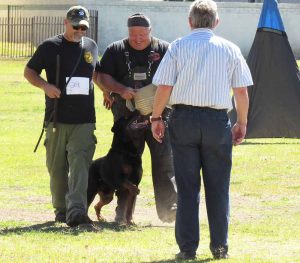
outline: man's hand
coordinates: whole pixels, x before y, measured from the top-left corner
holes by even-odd
[[[161,119],[160,121],[156,121],[152,122],[151,127],[153,137],[160,143],[162,143],[162,140],[164,136],[165,129],[165,125],[163,121]]]
[[[26,66],[24,70],[24,77],[33,85],[42,89],[49,98],[60,98],[61,92],[55,85],[49,83],[40,76],[39,73],[32,69]]]
[[[174,86],[159,85],[156,91],[155,97],[154,99],[152,117],[157,118],[157,117],[162,115],[162,113],[166,106],[169,100],[173,87]],[[151,128],[153,137],[160,143],[162,143],[162,140],[164,136],[165,130],[165,125],[163,120],[159,120],[157,121],[152,121]]]
[[[130,100],[133,99],[136,92],[137,91],[132,88],[128,87],[126,88],[124,88],[120,94],[121,97],[126,100]]]
[[[243,140],[246,134],[247,118],[249,105],[249,101],[247,89],[246,87],[241,87],[239,88],[234,88],[233,90],[236,109],[237,115],[237,120],[233,127],[232,128],[232,134],[233,144],[235,145],[239,145]]]
[[[114,98],[107,92],[103,92],[103,104],[106,109],[109,110],[111,109],[112,105],[114,102]]]
[[[233,144],[235,145],[239,145],[243,140],[246,134],[246,124],[243,124],[235,123],[232,128],[232,134]]]
[[[102,85],[104,89],[110,92],[116,93],[120,95],[123,99],[128,100],[133,99],[134,96],[136,92],[133,88],[124,86],[124,85],[114,79],[111,75],[105,73],[101,73],[101,71],[98,75],[99,81]]]
[[[55,85],[47,83],[45,83],[42,87],[42,88],[47,96],[50,98],[60,98],[61,92],[59,89],[57,89]]]

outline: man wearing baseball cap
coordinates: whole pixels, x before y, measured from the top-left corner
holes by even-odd
[[[128,37],[110,44],[103,55],[101,62],[97,65],[98,79],[106,90],[104,103],[107,107],[112,109],[113,116],[115,121],[122,117],[130,117],[130,111],[126,106],[126,101],[133,99],[137,90],[147,86],[152,83],[152,79],[157,68],[168,48],[168,43],[157,38],[151,36],[151,23],[149,18],[145,14],[137,13],[130,16],[127,21],[128,33]],[[171,222],[175,220],[177,195],[175,188],[174,174],[172,154],[169,138],[167,132],[162,145],[152,138],[150,127],[139,133],[139,149],[141,153],[144,151],[145,141],[150,149],[152,166],[152,177],[153,181],[157,213],[159,218],[165,222]],[[128,193],[118,189],[117,193],[118,203],[116,211],[116,221],[123,221],[127,219],[122,218],[124,206],[124,200]],[[163,117],[167,116],[167,110],[164,111]],[[109,98],[109,92],[113,94]]]
[[[66,18],[71,22],[72,26],[78,27],[79,26],[87,26],[85,27],[89,28],[89,13],[87,9],[81,6],[73,6],[68,10]]]
[[[91,163],[95,149],[96,139],[94,134],[95,124],[94,91],[92,78],[98,56],[98,50],[97,45],[92,39],[85,37],[86,31],[89,27],[89,14],[86,8],[79,6],[73,6],[68,11],[64,20],[65,32],[50,38],[41,43],[34,54],[25,67],[24,76],[30,83],[44,91],[46,103],[44,125],[46,136],[44,144],[46,148],[46,162],[50,178],[50,186],[56,222],[65,222],[72,227],[86,223],[92,223],[87,214],[87,198],[88,170]],[[40,76],[42,69],[46,71],[46,79]]]

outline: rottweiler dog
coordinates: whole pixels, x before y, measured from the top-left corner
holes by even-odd
[[[105,219],[101,213],[102,206],[109,204],[113,199],[115,192],[118,198],[118,207],[116,210],[117,214],[115,219],[118,223],[133,224],[132,217],[134,210],[136,197],[140,191],[138,187],[142,177],[142,161],[141,154],[134,139],[130,134],[128,130],[128,124],[132,119],[122,117],[117,121],[114,124],[111,130],[114,134],[111,147],[107,155],[98,159],[94,160],[89,169],[89,175],[87,195],[87,202],[89,207],[98,193],[100,197],[100,201],[94,206],[98,220],[101,221],[105,221]],[[122,193],[118,196],[118,191]]]

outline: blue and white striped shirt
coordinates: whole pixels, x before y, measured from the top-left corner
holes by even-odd
[[[173,86],[172,92],[170,97],[169,104],[183,104],[195,106],[216,108],[217,109],[231,109],[232,105],[230,91],[231,88],[240,87],[245,87],[253,84],[251,74],[247,64],[241,53],[240,49],[233,43],[215,35],[210,29],[203,28],[199,29],[195,29],[186,37],[178,39],[171,43],[168,50],[158,68],[152,82],[156,85],[164,85]]]

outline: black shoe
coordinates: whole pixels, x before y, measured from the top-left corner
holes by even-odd
[[[175,255],[175,259],[178,260],[192,260],[196,258],[196,253],[194,252],[184,252],[182,251]]]
[[[228,247],[225,247],[221,246],[216,248],[211,248],[212,256],[213,254],[214,259],[227,259],[229,258],[228,251]]]
[[[64,223],[66,223],[66,213],[64,212],[58,212],[55,217],[55,222]]]
[[[67,220],[67,225],[71,227],[75,227],[82,224],[93,224],[93,222],[87,215],[83,214],[79,214],[77,215],[76,215]]]

